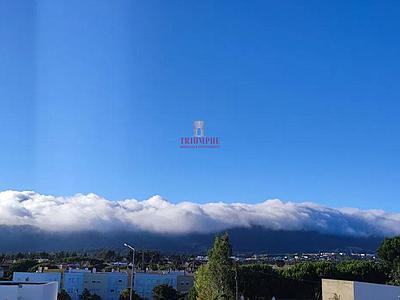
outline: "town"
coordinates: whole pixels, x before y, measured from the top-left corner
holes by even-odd
[[[118,300],[139,299],[269,299],[332,299],[323,297],[324,289],[333,294],[342,292],[341,280],[348,282],[358,281],[365,284],[371,284],[377,291],[388,289],[400,294],[400,287],[392,286],[399,283],[398,268],[390,266],[390,260],[395,263],[400,257],[398,245],[400,238],[388,239],[383,242],[377,253],[331,252],[327,253],[257,254],[233,253],[229,241],[227,234],[216,237],[213,249],[203,255],[169,254],[146,250],[138,250],[127,244],[128,248],[95,250],[83,252],[72,251],[0,254],[0,295],[4,298],[5,287],[9,292],[14,287],[22,293],[47,293],[48,299],[71,300]],[[220,282],[220,291],[210,288],[214,279]],[[216,273],[209,273],[211,268],[216,268]],[[329,289],[340,289],[333,292]],[[40,298],[25,298],[35,300]]]

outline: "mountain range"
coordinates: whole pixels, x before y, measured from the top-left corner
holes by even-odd
[[[121,248],[124,242],[128,242],[139,249],[156,250],[167,253],[181,253],[204,254],[210,247],[217,233],[162,234],[143,231],[113,231],[105,232],[93,231],[65,232],[50,232],[28,225],[18,226],[0,225],[0,252],[54,251],[59,250],[91,250],[107,248]],[[382,240],[383,236],[366,236],[336,235],[304,230],[295,231],[275,230],[254,226],[249,228],[235,228],[224,231],[229,234],[234,252],[269,253],[286,253],[332,251],[348,251],[375,252]]]

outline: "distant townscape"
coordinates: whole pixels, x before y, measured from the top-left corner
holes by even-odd
[[[330,300],[334,299],[355,300],[397,299],[400,294],[400,248],[400,237],[385,239],[375,253],[358,252],[350,250],[346,252],[336,252],[264,254],[240,253],[233,252],[227,233],[216,237],[213,247],[205,255],[167,254],[156,251],[140,250],[127,245],[131,249],[107,249],[85,252],[72,251],[1,254],[0,281],[0,299],[15,300],[78,300],[179,299],[195,300],[232,299],[257,299]]]

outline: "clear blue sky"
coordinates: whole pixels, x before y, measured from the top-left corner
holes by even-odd
[[[141,200],[158,193],[174,202],[186,200],[201,202],[218,201],[254,203],[269,198],[298,201],[312,201],[336,207],[346,206],[400,210],[399,103],[400,89],[400,1],[258,1],[172,0],[168,1],[42,0],[0,0],[0,189],[34,190],[41,193],[60,195],[94,192],[110,199],[136,198]],[[192,135],[192,120],[205,120],[207,134],[221,137],[221,149],[188,150],[178,148],[179,137]]]

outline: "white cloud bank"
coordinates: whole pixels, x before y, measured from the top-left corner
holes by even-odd
[[[363,210],[351,208],[335,209],[326,207],[312,203],[303,203],[283,202],[279,200],[269,200],[256,204],[232,203],[217,203],[199,204],[188,202],[184,202],[177,204],[170,203],[158,195],[144,201],[139,201],[132,199],[120,201],[110,201],[94,194],[83,195],[79,194],[71,197],[58,197],[43,195],[33,192],[4,191],[0,193],[0,225],[31,225],[47,231],[71,231],[94,230],[104,231],[121,230],[143,230],[159,233],[209,233],[237,227],[261,226],[268,229],[280,230],[311,230],[326,233],[353,235],[363,236],[368,235],[391,235],[400,234],[400,213],[391,213],[380,210]]]

